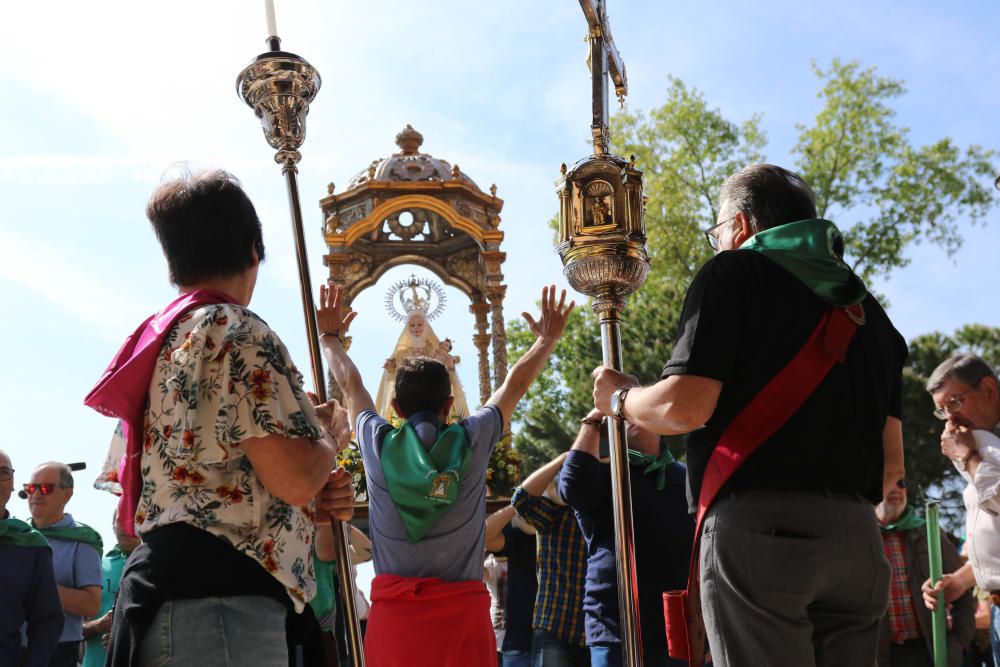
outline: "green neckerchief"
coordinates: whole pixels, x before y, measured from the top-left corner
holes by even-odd
[[[105,557],[113,559],[114,558],[128,558],[129,554],[125,553],[117,543],[105,556]]]
[[[842,259],[844,243],[841,233],[833,223],[820,219],[807,219],[778,226],[759,232],[746,241],[739,249],[759,252],[773,261],[792,274],[825,302],[842,307],[859,303],[865,298],[866,289],[862,281]]]
[[[660,443],[660,454],[656,456],[642,453],[632,449],[627,449],[629,463],[633,465],[645,465],[644,474],[650,474],[655,472],[657,476],[656,480],[657,490],[663,490],[666,479],[666,468],[675,460],[665,443]]]
[[[390,497],[397,509],[406,529],[409,543],[416,543],[450,509],[457,498],[460,482],[464,477],[471,453],[468,434],[462,426],[454,424],[442,430],[429,452],[408,420],[398,429],[391,430],[383,439],[380,458]]]
[[[882,532],[895,532],[912,530],[921,528],[926,523],[925,519],[917,515],[912,506],[907,505],[896,522],[883,526],[879,525]]]
[[[15,518],[9,518],[4,520],[0,520],[0,545],[7,545],[21,547],[45,547],[50,548],[49,543],[43,535],[28,524]]]
[[[81,524],[77,526],[64,526],[62,527],[52,526],[45,528],[36,528],[32,519],[31,525],[49,540],[59,540],[75,542],[86,544],[97,550],[98,554],[103,554],[103,544],[101,536],[91,527]]]

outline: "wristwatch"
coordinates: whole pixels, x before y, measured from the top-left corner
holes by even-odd
[[[613,392],[610,398],[610,408],[612,415],[620,419],[624,420],[624,409],[626,396],[632,387],[628,386],[629,387],[622,387]]]

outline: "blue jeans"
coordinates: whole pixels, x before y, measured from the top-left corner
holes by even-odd
[[[165,602],[155,614],[139,648],[139,664],[149,667],[198,665],[219,665],[275,667],[285,667],[289,664],[285,628],[286,607],[274,599],[260,596],[236,596],[173,600]]]
[[[502,653],[502,661],[503,667],[531,667],[531,652],[520,650],[509,650]]]
[[[622,667],[623,661],[621,646],[615,642],[590,646],[591,667]],[[666,647],[658,647],[646,645],[643,648],[643,667],[672,667],[676,666],[683,667],[687,662],[669,658]]]
[[[590,667],[590,657],[587,647],[578,645],[555,638],[544,630],[535,628],[532,639],[532,667]]]

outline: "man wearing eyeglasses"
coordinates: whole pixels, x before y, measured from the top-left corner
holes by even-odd
[[[924,601],[928,608],[935,609],[937,605],[936,591],[943,590],[945,599],[949,603],[977,584],[981,590],[990,592],[991,642],[995,662],[1000,660],[1000,535],[1000,458],[988,452],[999,444],[993,436],[1000,436],[1000,383],[995,372],[983,359],[970,353],[951,357],[936,368],[928,380],[926,388],[934,401],[934,415],[946,422],[940,439],[942,453],[951,460],[968,484],[963,493],[967,514],[966,525],[969,561],[953,573],[944,575],[934,590],[928,580],[923,583]],[[987,440],[993,440],[992,446],[983,447]]]
[[[49,461],[38,466],[32,474],[30,483],[24,485],[32,518],[32,526],[45,536],[52,548],[53,564],[58,591],[64,614],[63,630],[49,664],[53,667],[74,667],[79,663],[81,646],[83,618],[95,616],[100,608],[102,584],[101,556],[102,550],[101,538],[93,529],[77,522],[64,509],[73,495],[73,477],[68,465]]]
[[[0,451],[0,665],[21,665],[40,667],[47,665],[63,628],[63,615],[52,567],[52,552],[44,537],[25,523],[14,518],[6,508],[13,489],[14,470],[6,452]],[[21,626],[25,626],[27,645],[22,647]]]
[[[901,478],[887,493],[875,512],[881,530],[884,551],[892,569],[889,606],[881,624],[877,667],[930,667],[933,663],[932,623],[931,615],[922,602],[921,585],[930,575],[926,523],[908,503],[906,481]],[[956,600],[948,613],[947,654],[947,667],[961,667],[965,648],[970,644],[975,627],[974,618],[976,602],[968,592]],[[940,539],[943,568],[949,572],[961,567],[961,560],[957,550],[941,531]]]
[[[748,166],[727,179],[720,191],[717,224],[706,232],[717,254],[700,269],[687,291],[676,344],[657,384],[637,388],[628,376],[605,367],[595,368],[595,407],[660,435],[686,434],[688,477],[692,497],[698,500],[700,537],[695,544],[701,555],[689,577],[689,596],[668,596],[673,620],[683,611],[684,623],[668,622],[671,656],[700,660],[701,613],[714,665],[872,665],[876,659],[879,623],[888,602],[889,571],[872,508],[890,485],[903,476],[901,412],[902,367],[908,352],[903,338],[844,258],[844,238],[833,223],[817,218],[814,194],[800,176],[774,165],[760,164]],[[700,576],[700,611],[694,605]]]

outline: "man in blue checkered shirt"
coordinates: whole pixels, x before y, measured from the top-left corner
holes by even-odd
[[[583,601],[586,570],[586,544],[573,511],[562,501],[556,490],[556,478],[567,455],[563,453],[531,474],[514,493],[512,504],[519,515],[536,529],[538,540],[537,566],[539,583],[533,620],[532,667],[565,667],[590,665],[589,652],[585,644]]]

